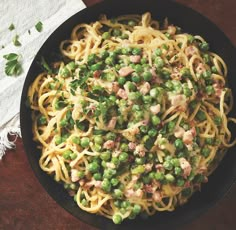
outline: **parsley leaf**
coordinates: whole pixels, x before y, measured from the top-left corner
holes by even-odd
[[[9,26],[8,30],[9,29],[11,31],[15,29],[15,27],[13,23]]]
[[[12,40],[14,45],[17,46],[21,46],[21,44],[19,40],[17,39],[19,39],[19,35],[15,35],[13,38],[13,40]]]
[[[40,20],[35,26],[36,30],[39,32],[41,32],[43,28],[43,24]]]
[[[52,74],[53,71],[52,70],[46,61],[44,57],[41,57],[41,62],[40,63],[43,68],[44,69],[50,74]]]
[[[18,54],[12,53],[10,53],[3,56],[3,58],[7,60],[5,68],[5,72],[7,76],[11,76],[15,75],[16,76],[20,75],[20,74],[22,71],[22,67],[20,61],[19,63],[20,56]]]

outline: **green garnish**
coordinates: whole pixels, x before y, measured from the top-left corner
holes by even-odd
[[[38,32],[41,32],[43,29],[43,24],[40,20],[35,26],[35,27]]]
[[[7,60],[5,68],[5,72],[7,76],[17,76],[21,74],[22,70],[22,66],[20,60],[20,55],[19,55],[15,53],[10,53],[3,56],[3,58]]]

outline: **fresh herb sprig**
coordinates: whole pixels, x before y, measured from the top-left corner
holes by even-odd
[[[20,59],[21,59],[20,55],[19,55],[15,53],[10,53],[3,56],[3,58],[7,60],[5,67],[5,72],[7,76],[16,76],[20,75],[22,71],[22,67]]]

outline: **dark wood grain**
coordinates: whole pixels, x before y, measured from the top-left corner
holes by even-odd
[[[37,229],[41,230],[62,229],[95,230],[95,228],[87,225],[75,218],[59,206],[47,193],[39,183],[34,175],[26,157],[23,147],[21,139],[18,139],[16,143],[17,146],[15,150],[8,151],[6,155],[0,163],[0,230]],[[230,0],[225,1],[221,0],[179,0],[177,1],[194,9],[203,14],[216,24],[219,28],[225,32],[235,46],[236,44],[236,25],[235,21],[236,17],[236,0]],[[191,223],[180,229],[185,230],[196,230],[200,229],[205,230],[231,230],[235,229],[236,219],[235,221],[236,205],[236,185],[234,185],[231,190],[216,206],[212,208],[203,215]],[[101,0],[84,0],[85,4],[89,6]]]

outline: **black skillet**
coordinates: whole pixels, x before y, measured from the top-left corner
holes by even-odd
[[[215,204],[230,188],[234,182],[236,177],[236,146],[230,149],[220,165],[210,178],[208,183],[204,185],[201,192],[194,194],[187,204],[178,208],[173,212],[165,212],[159,213],[145,220],[140,218],[124,221],[121,225],[116,226],[109,220],[103,217],[87,213],[81,210],[77,206],[61,185],[57,183],[49,176],[40,169],[38,162],[40,153],[36,147],[36,143],[32,139],[31,110],[26,106],[27,96],[27,92],[30,85],[41,70],[38,64],[42,55],[48,60],[52,60],[53,56],[56,56],[51,54],[57,53],[60,41],[69,38],[73,27],[79,23],[95,21],[101,13],[113,17],[124,14],[140,14],[150,10],[154,19],[162,20],[167,16],[170,22],[181,27],[186,32],[203,36],[210,44],[211,50],[223,57],[229,69],[229,84],[232,88],[236,83],[236,50],[227,37],[212,23],[208,19],[191,9],[177,3],[166,0],[108,0],[83,10],[74,15],[55,30],[40,49],[31,65],[25,81],[21,100],[20,119],[22,136],[25,150],[32,168],[41,184],[56,202],[77,218],[91,225],[104,229],[175,229],[183,224],[196,218]],[[233,89],[234,98],[236,98],[236,89]],[[236,115],[235,106],[231,114]],[[232,130],[233,137],[235,137],[236,130]]]

